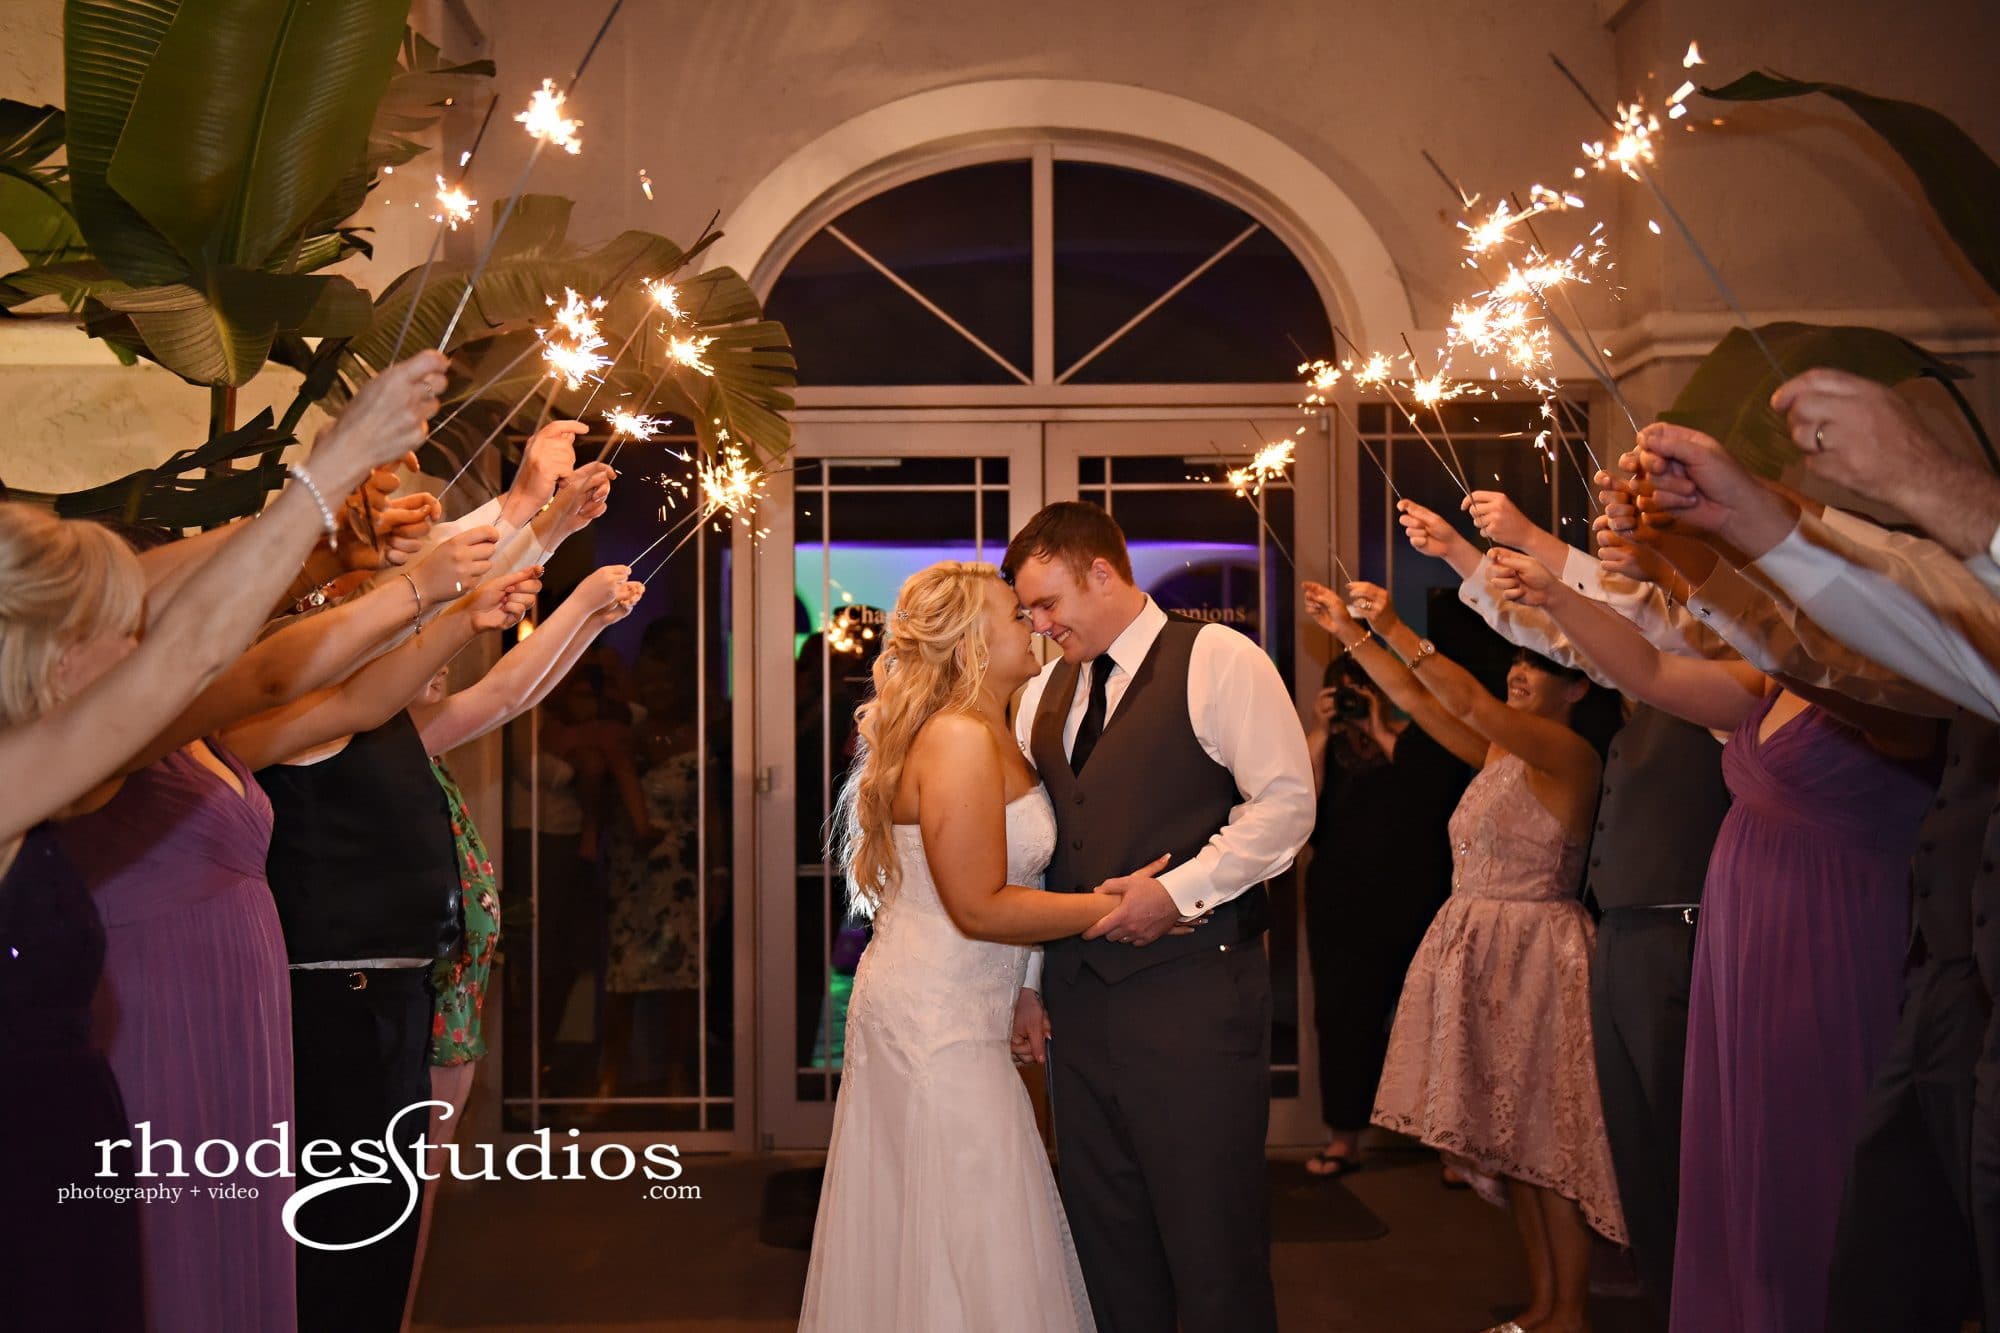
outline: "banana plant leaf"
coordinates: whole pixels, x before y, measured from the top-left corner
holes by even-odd
[[[11,498],[50,505],[64,517],[97,517],[180,530],[223,522],[261,510],[266,494],[284,481],[283,467],[275,462],[208,475],[212,469],[224,469],[233,462],[259,453],[274,456],[294,440],[278,427],[269,409],[241,428],[216,437],[194,449],[180,451],[156,468],[138,470],[108,483],[78,491],[56,494],[12,490]]]
[[[65,117],[59,108],[0,99],[0,233],[20,256],[19,264],[8,258],[9,268],[76,261],[87,257],[88,251],[70,208],[66,168],[40,165],[63,145]]]
[[[189,379],[210,384],[242,384],[255,375],[267,359],[280,328],[311,335],[348,336],[365,326],[372,310],[366,295],[342,277],[276,274],[219,266],[209,274],[213,286],[207,292],[183,283],[96,294],[96,299],[110,311],[128,315],[148,350],[164,364]]]
[[[1822,93],[1846,106],[1883,139],[1911,170],[1946,231],[1992,291],[2000,292],[2000,166],[1955,121],[1922,104],[1876,96],[1844,85],[1799,80],[1755,70],[1721,87],[1701,89],[1710,98],[1738,102],[1780,100]]]
[[[0,166],[23,169],[38,165],[63,146],[65,127],[62,109],[49,105],[34,106],[9,99],[0,99]]]
[[[89,254],[83,236],[67,203],[67,191],[60,181],[42,173],[0,167],[0,236],[4,236],[28,266],[74,262]]]
[[[332,5],[309,0],[207,0],[180,8],[150,60],[107,172],[107,182],[174,244],[193,273],[217,264],[260,269],[288,250],[317,206],[365,150],[376,108],[387,87],[404,32],[409,0],[354,0]]]
[[[55,297],[66,310],[82,311],[86,302],[104,295],[132,291],[131,285],[115,277],[100,263],[94,260],[80,260],[38,266],[8,275],[0,281],[0,308],[14,310],[43,297]]]
[[[1753,472],[1775,479],[1800,454],[1784,422],[1770,404],[1771,396],[1784,380],[1817,366],[1839,369],[1891,386],[1925,374],[1947,380],[1967,377],[1967,371],[1894,334],[1874,328],[1780,322],[1761,326],[1758,330],[1783,371],[1775,373],[1745,329],[1733,328],[1699,365],[1669,410],[1660,413],[1661,419],[1701,430],[1718,440],[1731,455]]]
[[[448,65],[442,61],[440,49],[412,29],[405,28],[396,70],[378,104],[363,157],[352,165],[308,219],[304,231],[309,238],[333,229],[358,210],[385,167],[400,167],[429,150],[406,137],[433,127],[453,104],[469,103],[488,88],[496,68],[489,59]]]
[[[143,78],[181,6],[180,0],[66,0],[64,30],[66,139],[73,209],[94,256],[117,276],[139,288],[184,281],[188,268],[171,243],[111,186],[106,176]]]

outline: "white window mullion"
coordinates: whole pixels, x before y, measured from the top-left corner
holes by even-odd
[[[1053,147],[1045,143],[1035,149],[1031,162],[1031,263],[1033,351],[1032,357],[1033,383],[1042,387],[1055,383],[1055,311],[1053,266],[1054,252]]]

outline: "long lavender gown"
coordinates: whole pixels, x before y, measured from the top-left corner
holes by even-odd
[[[1679,1214],[1672,1310],[1674,1333],[1823,1333],[1836,1216],[1865,1093],[1895,1031],[1908,929],[1908,865],[1921,817],[1935,787],[1936,764],[1891,761],[1823,710],[1812,706],[1763,742],[1758,735],[1775,693],[1740,725],[1723,752],[1723,770],[1733,801],[1712,854],[1698,932],[1689,1011]]]
[[[95,1033],[118,1078],[132,1123],[151,1121],[153,1139],[175,1138],[192,1154],[198,1143],[219,1137],[240,1149],[274,1137],[273,1125],[294,1118],[289,988],[282,934],[265,871],[273,813],[263,790],[233,754],[210,742],[244,787],[243,796],[183,750],[130,776],[105,808],[63,823],[64,846],[89,885],[108,938],[105,967],[94,1010]],[[280,1219],[294,1182],[288,1177],[259,1178],[240,1165],[227,1181],[199,1178],[179,1184],[237,1184],[257,1190],[258,1198],[213,1198],[204,1189],[176,1200],[140,1205],[145,1292],[151,1326],[158,1329],[239,1329],[286,1333],[296,1327],[294,1248]],[[280,1164],[274,1149],[265,1147],[254,1164],[267,1171]]]

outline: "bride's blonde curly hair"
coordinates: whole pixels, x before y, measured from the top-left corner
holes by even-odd
[[[137,630],[143,618],[146,592],[144,577],[134,553],[121,537],[95,522],[62,519],[47,510],[19,502],[0,502],[0,726],[20,725],[61,704],[56,683],[57,670],[64,651],[102,634]]]
[[[893,838],[892,805],[910,751],[923,724],[940,712],[970,710],[976,703],[991,658],[982,623],[987,589],[1000,575],[996,565],[946,560],[919,571],[904,583],[888,621],[883,647],[872,671],[873,696],[856,711],[860,744],[834,812],[834,858],[847,872],[851,907],[859,916],[872,916],[887,886],[897,881],[902,866]]]

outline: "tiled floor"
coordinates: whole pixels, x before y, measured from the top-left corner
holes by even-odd
[[[456,1185],[442,1196],[416,1322],[418,1333],[448,1330],[704,1333],[793,1329],[806,1267],[806,1253],[764,1245],[757,1236],[764,1180],[770,1173],[817,1159],[781,1156],[690,1158],[681,1183],[700,1186],[700,1200],[647,1201],[638,1183],[552,1182]],[[1434,1157],[1391,1149],[1345,1183],[1389,1227],[1385,1237],[1356,1243],[1277,1244],[1273,1259],[1283,1329],[1330,1333],[1479,1333],[1517,1306],[1526,1293],[1506,1215],[1468,1194],[1441,1189]],[[1595,1333],[1639,1333],[1647,1327],[1634,1301],[1599,1301]]]

